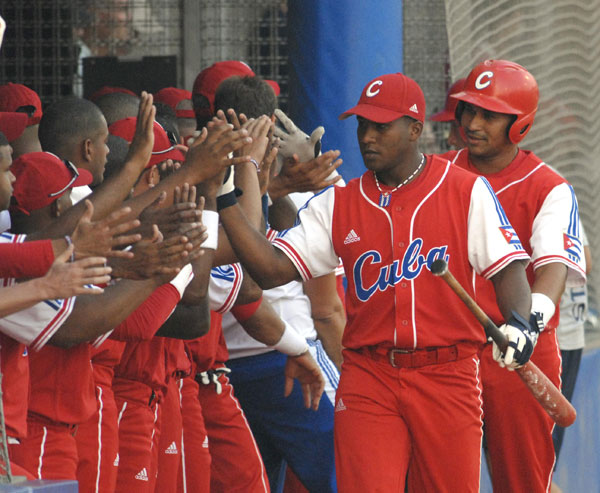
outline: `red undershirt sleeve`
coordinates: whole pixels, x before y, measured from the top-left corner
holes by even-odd
[[[157,288],[140,306],[115,328],[110,338],[123,341],[132,341],[147,340],[151,339],[169,317],[180,300],[180,296],[178,291],[171,283],[166,283]]]
[[[41,277],[45,275],[54,261],[54,256],[51,239],[19,243],[0,243],[0,277],[5,278],[30,278]]]

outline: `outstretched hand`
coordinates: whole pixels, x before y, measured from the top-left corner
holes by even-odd
[[[340,151],[337,150],[333,151],[328,151],[313,159],[307,162],[300,162],[297,155],[285,162],[278,175],[272,178],[268,190],[273,201],[283,196],[293,192],[300,192],[317,191],[334,184],[343,177],[339,175],[329,179],[330,174],[342,164],[342,160],[338,158]]]
[[[187,152],[184,165],[193,167],[196,173],[194,182],[198,183],[209,179],[221,173],[225,167],[251,161],[251,156],[242,156],[228,157],[229,154],[252,142],[251,138],[246,129],[234,130],[233,125],[217,121],[208,122],[206,130],[206,137],[197,138]]]
[[[306,408],[311,408],[316,411],[318,409],[320,400],[324,390],[325,382],[321,370],[308,350],[304,353],[296,357],[288,356],[284,371],[285,377],[285,384],[284,397],[289,396],[293,389],[294,379],[297,379],[301,386],[304,399],[304,404]]]
[[[126,219],[131,212],[129,207],[122,208],[112,213],[102,220],[94,222],[91,221],[94,210],[92,202],[86,199],[85,203],[86,209],[80,218],[72,235],[72,239],[76,259],[97,256],[131,258],[133,253],[117,248],[135,243],[141,240],[141,234],[124,234],[141,225],[137,219],[131,220]]]
[[[38,279],[41,285],[47,299],[62,299],[84,294],[100,294],[104,290],[93,287],[88,287],[88,285],[99,285],[108,283],[110,279],[111,268],[105,265],[106,258],[102,257],[90,257],[72,262],[68,262],[73,252],[73,245],[70,245],[66,250],[56,257],[52,265],[44,277]]]
[[[139,165],[140,173],[149,161],[154,144],[154,121],[156,112],[156,108],[153,104],[153,95],[143,91],[141,97],[138,113],[135,133],[125,160],[125,162],[135,162]]]

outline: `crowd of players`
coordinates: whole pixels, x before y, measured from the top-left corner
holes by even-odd
[[[485,61],[450,90],[447,109],[432,119],[452,122],[449,141],[456,150],[441,156],[420,154],[418,146],[425,119],[425,100],[419,85],[402,74],[385,74],[367,83],[357,105],[340,117],[358,117],[357,136],[367,173],[345,186],[336,169],[342,164],[339,151],[321,152],[322,127],[307,135],[277,108],[278,84],[263,80],[241,61],[222,61],[198,73],[192,91],[168,87],[152,95],[106,86],[87,99],[67,97],[43,108],[37,93],[19,83],[0,86],[0,278],[0,348],[4,415],[12,475],[33,479],[78,479],[80,491],[233,492],[280,491],[287,475],[286,491],[478,491],[483,429],[495,491],[548,491],[554,465],[553,424],[512,371],[532,358],[558,387],[561,371],[556,332],[559,300],[566,287],[584,282],[586,266],[576,200],[571,186],[532,153],[517,146],[532,126],[538,102],[537,82],[523,67],[507,61]],[[511,347],[504,354],[489,342],[473,317],[427,269],[436,258],[445,258],[458,279],[504,331]]]

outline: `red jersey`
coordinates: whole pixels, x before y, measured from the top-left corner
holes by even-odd
[[[549,263],[558,262],[565,264],[568,268],[567,285],[572,286],[585,282],[585,266],[577,201],[573,190],[567,181],[548,166],[531,151],[520,150],[509,166],[497,173],[484,175],[496,194],[524,248],[531,258],[531,262],[527,268],[527,274],[530,285],[535,281],[534,270],[538,267]],[[478,277],[476,287],[478,303],[498,325],[504,320],[496,304],[495,293],[492,283]],[[483,174],[469,162],[467,148],[460,151],[452,151],[444,155],[457,165],[477,175]],[[559,313],[558,306],[555,314],[546,325],[549,330],[558,327]]]
[[[418,348],[452,345],[460,341],[485,342],[484,331],[474,317],[448,286],[429,271],[432,262],[439,258],[445,259],[457,280],[474,296],[473,281],[476,272],[488,279],[514,260],[529,259],[515,233],[508,241],[504,233],[512,228],[489,185],[485,180],[452,165],[446,160],[429,156],[425,168],[415,180],[391,194],[385,206],[379,205],[381,192],[377,188],[372,170],[367,172],[344,187],[329,187],[313,197],[299,210],[296,226],[279,234],[274,244],[289,257],[304,280],[334,271],[342,258],[348,282],[346,294],[347,322],[343,338],[343,346],[354,349],[375,345]]]

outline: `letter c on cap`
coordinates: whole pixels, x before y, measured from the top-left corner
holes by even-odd
[[[381,80],[376,80],[369,85],[366,91],[366,96],[369,97],[373,97],[379,93],[380,89],[378,88],[374,91],[375,86],[379,86],[383,85]]]
[[[475,88],[481,90],[487,87],[491,84],[491,79],[494,75],[494,73],[490,71],[483,71],[477,78],[475,82]]]

